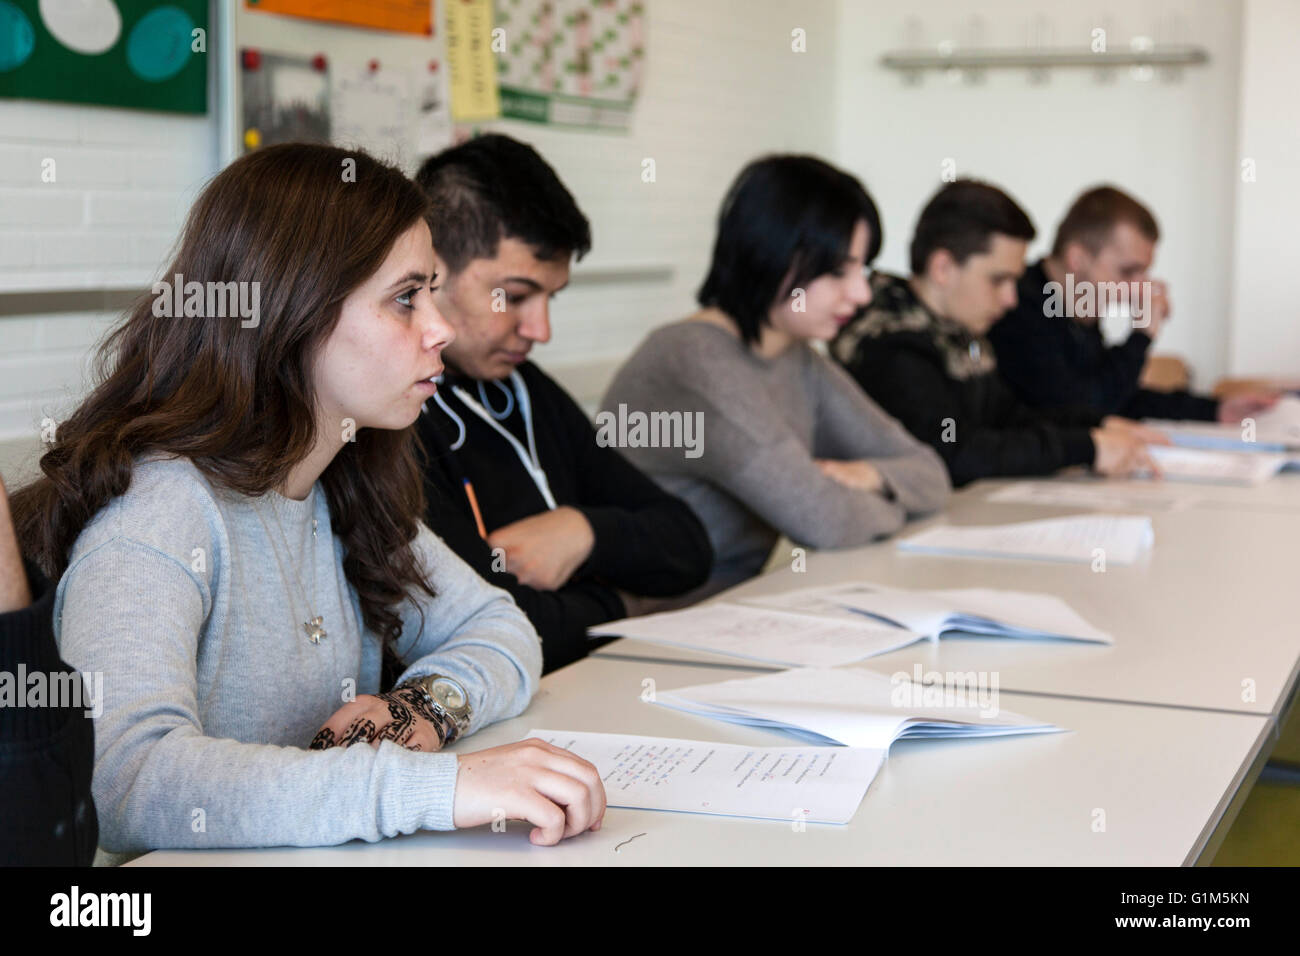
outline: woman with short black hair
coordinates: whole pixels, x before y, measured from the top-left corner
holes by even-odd
[[[781,534],[811,547],[853,547],[896,532],[909,517],[940,509],[950,488],[941,459],[876,406],[847,375],[809,345],[829,340],[870,298],[865,271],[882,244],[879,217],[871,198],[855,178],[811,156],[777,155],[754,161],[742,171],[723,201],[711,267],[697,298],[702,309],[688,318],[653,331],[617,373],[601,405],[609,412],[676,412],[697,415],[703,427],[702,449],[693,457],[670,447],[627,447],[624,453],[668,490],[690,503],[709,531],[716,558],[711,578],[691,599],[708,595],[758,573]]]

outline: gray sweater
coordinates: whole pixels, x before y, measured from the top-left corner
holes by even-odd
[[[818,548],[859,546],[898,530],[908,517],[942,508],[951,487],[941,459],[884,412],[841,369],[801,342],[770,361],[759,357],[726,330],[703,320],[682,320],[652,332],[615,375],[601,406],[612,416],[657,412],[702,413],[702,450],[691,458],[679,447],[624,447],[624,454],[670,492],[689,502],[709,532],[716,559],[710,580],[693,598],[706,596],[758,573],[782,533],[801,545]],[[892,496],[850,488],[822,474],[814,459],[869,460],[883,477]]]
[[[103,673],[103,709],[95,724],[94,799],[100,815],[101,843],[107,850],[337,844],[357,837],[368,841],[421,829],[452,829],[457,760],[454,754],[413,752],[390,742],[319,751],[305,749],[318,729],[351,695],[379,692],[381,657],[380,640],[362,624],[359,603],[342,570],[343,545],[331,532],[328,502],[319,482],[301,503],[273,493],[254,500],[209,483],[187,458],[137,462],[128,492],[108,503],[80,533],[53,608],[61,654],[77,670]],[[505,592],[488,585],[422,524],[414,546],[438,597],[418,593],[424,621],[410,601],[402,604],[404,634],[397,648],[410,677],[436,672],[455,677],[467,688],[472,708],[471,731],[524,710],[536,689],[541,667],[540,644],[530,624]],[[302,622],[321,614],[327,637],[310,644]]]

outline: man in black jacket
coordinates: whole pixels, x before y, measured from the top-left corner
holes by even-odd
[[[0,865],[91,865],[97,845],[97,817],[91,795],[91,777],[94,753],[92,721],[86,714],[85,700],[62,700],[53,691],[65,687],[81,677],[60,660],[52,629],[52,612],[55,589],[32,563],[24,566],[14,534],[4,484],[0,480]],[[37,682],[45,689],[41,696],[32,694]]]
[[[659,488],[612,447],[602,447],[590,421],[573,399],[526,357],[534,344],[550,339],[548,300],[568,283],[570,259],[590,249],[589,224],[550,166],[532,148],[502,135],[486,135],[429,158],[415,178],[435,202],[434,243],[439,285],[434,300],[457,334],[444,352],[448,371],[417,423],[426,456],[427,524],[487,580],[509,591],[541,635],[545,672],[583,657],[591,645],[586,628],[638,612],[648,599],[680,595],[704,582],[713,558],[705,530],[686,504]]]
[[[876,273],[871,280],[873,301],[841,331],[831,345],[832,354],[876,401],[920,439],[932,445],[946,462],[954,487],[985,477],[1043,475],[1071,465],[1086,465],[1105,475],[1125,475],[1152,465],[1143,442],[1159,439],[1141,426],[1076,407],[1038,413],[1018,400],[998,375],[998,361],[985,333],[1016,299],[1016,285],[1034,229],[1024,211],[1003,191],[984,183],[963,179],[941,188],[920,214],[910,249],[911,278]]]
[[[1041,409],[1085,405],[1099,415],[1119,414],[1130,418],[1184,419],[1235,423],[1273,405],[1273,396],[1246,394],[1222,402],[1185,391],[1159,391],[1140,387],[1139,382],[1149,349],[1170,317],[1167,286],[1148,277],[1159,232],[1155,217],[1139,201],[1114,187],[1102,186],[1085,191],[1072,205],[1058,229],[1050,255],[1026,269],[1018,284],[1018,302],[988,333],[998,352],[1000,373],[1024,402]],[[1125,342],[1108,348],[1098,327],[1100,317],[1109,307],[1128,312],[1134,323]]]

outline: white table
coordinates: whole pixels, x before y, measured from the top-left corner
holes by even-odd
[[[528,842],[529,825],[519,822],[498,833],[487,827],[447,833],[420,833],[372,844],[356,842],[333,848],[154,852],[130,865],[527,865],[531,866],[728,864],[733,865],[1178,865],[1211,858],[1268,746],[1268,719],[1258,716],[1002,694],[1001,706],[1070,728],[1070,733],[992,739],[907,741],[896,744],[851,823],[844,827],[810,824],[800,833],[791,823],[610,808],[601,832],[584,834],[553,847],[535,847]],[[522,738],[531,729],[602,731],[768,745],[791,744],[784,735],[678,713],[641,701],[645,679],[664,689],[720,679],[723,673],[708,666],[588,659],[549,675],[527,712],[457,743],[455,750],[472,751]],[[1094,831],[1097,810],[1104,811],[1105,831]]]
[[[1004,707],[1071,728],[1068,734],[959,741],[907,741],[897,744],[848,827],[808,825],[801,833],[788,823],[613,808],[603,829],[546,849],[529,844],[527,824],[511,824],[503,834],[484,828],[328,848],[151,853],[133,865],[450,865],[909,864],[1066,864],[1172,865],[1211,859],[1264,761],[1294,692],[1300,659],[1300,625],[1294,621],[1295,544],[1300,541],[1300,476],[1286,475],[1259,489],[1195,488],[1192,508],[1153,512],[1156,548],[1137,565],[1095,573],[1087,566],[1004,560],[970,560],[899,553],[890,541],[849,551],[808,553],[803,574],[782,568],[724,595],[737,597],[848,580],[871,580],[911,587],[996,587],[1057,593],[1118,640],[1114,647],[967,639],[915,646],[857,664],[879,670],[997,671]],[[522,738],[530,729],[603,731],[757,744],[790,743],[783,735],[689,716],[641,702],[646,679],[663,689],[759,673],[760,667],[739,660],[621,640],[544,679],[541,692],[524,715],[482,731],[454,748],[466,752]],[[1074,509],[988,503],[992,482],[956,494],[947,513],[932,520],[961,524],[995,524],[1071,513]],[[1242,680],[1253,679],[1255,700],[1242,700]],[[1097,809],[1105,812],[1105,832],[1094,831]]]
[[[1137,564],[1094,572],[1089,565],[1016,560],[943,557],[899,552],[891,540],[862,548],[808,553],[803,573],[784,567],[725,592],[719,599],[759,596],[802,587],[857,580],[917,588],[989,587],[1043,592],[1061,596],[1094,624],[1115,636],[1114,646],[951,637],[936,644],[926,642],[867,660],[863,665],[885,672],[922,670],[998,672],[1002,689],[1085,699],[1152,704],[1262,715],[1281,723],[1295,691],[1300,662],[1300,557],[1300,513],[1197,508],[1152,514],[1156,544]],[[996,524],[1069,514],[1071,510],[986,502],[987,488],[974,488],[955,496],[947,513],[926,523]],[[596,656],[754,666],[735,659],[625,639],[597,649]]]

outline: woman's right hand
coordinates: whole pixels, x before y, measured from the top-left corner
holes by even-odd
[[[882,476],[870,462],[865,460],[849,460],[815,459],[815,462],[824,475],[847,487],[872,492],[881,492],[884,486]]]
[[[1160,470],[1148,452],[1145,442],[1130,431],[1112,428],[1094,428],[1091,433],[1095,450],[1093,470],[1106,477],[1124,477],[1145,473],[1157,478],[1161,477]]]
[[[596,766],[570,752],[533,737],[515,743],[458,756],[458,773],[454,797],[453,822],[457,828],[473,827],[501,819],[524,819],[535,825],[529,836],[532,844],[551,845],[589,829],[598,831],[603,821],[607,798]]]

